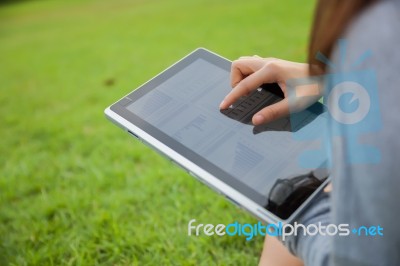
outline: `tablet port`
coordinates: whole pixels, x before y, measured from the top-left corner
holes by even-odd
[[[213,190],[219,194],[222,194],[221,191],[202,178],[193,173],[194,172],[189,171],[188,172],[191,176],[195,178],[199,181]]]
[[[241,204],[239,204],[239,203],[228,196],[225,195],[226,198],[235,205],[240,208],[241,208]]]
[[[129,130],[127,130],[128,133],[137,139],[139,139],[139,137],[135,134]]]

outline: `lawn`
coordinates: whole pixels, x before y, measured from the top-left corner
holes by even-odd
[[[244,55],[271,56],[300,61],[305,61],[308,34],[314,1],[295,1],[254,0],[246,1],[220,0],[193,0],[75,1],[9,1],[0,3],[0,190],[0,265],[256,265],[263,243],[261,236],[247,242],[244,237],[187,236],[187,223],[193,218],[202,223],[225,224],[233,222],[252,223],[257,221],[243,211],[237,208],[144,145],[133,139],[106,120],[103,114],[104,108],[197,47],[205,47],[231,59]]]

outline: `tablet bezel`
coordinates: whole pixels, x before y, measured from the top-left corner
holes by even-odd
[[[118,125],[146,144],[157,150],[164,155],[175,162],[192,175],[213,189],[223,194],[236,204],[240,206],[244,207],[259,218],[268,222],[290,222],[326,184],[327,180],[286,219],[282,219],[263,207],[267,204],[268,197],[261,194],[203,157],[191,150],[125,108],[126,107],[161,84],[196,60],[200,58],[225,70],[230,71],[231,65],[230,61],[218,55],[203,48],[199,48],[194,51],[155,77],[121,99],[105,110],[106,116]]]

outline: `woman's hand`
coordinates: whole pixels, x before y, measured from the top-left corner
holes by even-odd
[[[309,68],[308,64],[292,62],[274,58],[261,58],[257,56],[242,57],[232,63],[231,72],[231,85],[233,89],[224,99],[220,105],[220,109],[226,109],[242,96],[246,95],[266,83],[278,83],[284,94],[285,98],[281,101],[266,107],[253,116],[252,121],[254,125],[258,125],[270,122],[289,114],[289,105],[288,94],[286,84],[286,80],[290,79],[308,77],[309,75]],[[299,111],[305,109],[321,97],[321,94],[318,85],[313,85],[301,86],[296,92],[296,99],[293,103],[291,102],[290,111]],[[312,97],[301,97],[303,96],[314,96]]]

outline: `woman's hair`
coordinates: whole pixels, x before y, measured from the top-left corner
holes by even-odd
[[[355,17],[365,8],[378,0],[318,0],[318,1],[315,11],[313,24],[310,39],[308,55],[308,61],[310,65],[310,71],[311,75],[316,75],[326,73],[326,65],[315,59],[316,53],[320,52],[327,57],[330,57],[334,46],[336,42],[344,32],[346,28],[354,17]]]

